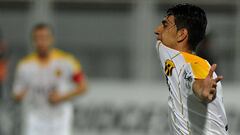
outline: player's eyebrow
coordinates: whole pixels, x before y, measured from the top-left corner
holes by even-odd
[[[174,24],[173,25],[175,24],[173,23],[169,20],[169,16],[167,16],[162,20],[162,24],[166,26],[166,25],[170,24]]]
[[[169,20],[169,18],[170,16],[168,16],[164,19],[167,23],[171,24],[175,24],[173,23]]]

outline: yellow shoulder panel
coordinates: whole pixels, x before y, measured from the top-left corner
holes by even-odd
[[[193,71],[193,73],[196,79],[205,79],[207,76],[209,72],[210,68],[209,63],[204,59],[195,55],[184,52],[181,52],[182,55],[187,63],[190,63],[191,67]]]
[[[53,59],[57,59],[61,58],[67,60],[71,65],[72,63],[73,69],[74,72],[78,72],[81,71],[81,66],[79,61],[72,55],[68,53],[58,49],[54,49],[52,53],[52,57]]]
[[[51,52],[51,59],[53,59],[53,60],[65,57],[67,54],[67,53],[61,50],[54,48]]]
[[[35,53],[32,53],[26,56],[22,59],[19,61],[18,66],[25,64],[29,62],[35,61],[37,59],[36,55],[38,55],[34,52]]]
[[[73,67],[73,71],[76,72],[80,72],[81,71],[81,67],[80,63],[74,56],[70,55],[69,54],[66,58],[66,60],[67,60],[71,63]]]

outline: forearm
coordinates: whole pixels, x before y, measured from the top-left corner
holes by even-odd
[[[202,101],[204,101],[203,95],[202,94],[202,90],[203,92],[201,85],[202,87],[202,80],[195,80],[193,83],[192,88],[193,92],[198,99]]]

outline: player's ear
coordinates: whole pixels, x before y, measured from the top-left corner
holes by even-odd
[[[177,31],[177,42],[181,42],[185,40],[185,38],[186,40],[188,36],[188,32],[186,28],[183,28]]]

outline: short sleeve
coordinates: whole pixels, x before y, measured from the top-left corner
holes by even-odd
[[[193,84],[196,79],[205,79],[208,74],[210,68],[208,62],[204,60],[198,59],[198,60],[191,62],[185,64],[184,67],[182,76],[183,80],[183,84],[184,88],[188,89],[187,90],[187,94],[191,95],[192,93],[193,95],[193,89],[192,91]]]
[[[200,57],[190,54],[183,52],[180,53],[183,55],[183,56],[187,64],[188,62],[190,65],[195,79],[205,79],[208,74],[208,73],[210,69],[210,65],[207,60],[204,59]]]
[[[74,57],[70,55],[69,57],[68,55],[68,59],[67,57],[69,64],[70,62],[71,72],[71,79],[74,81],[72,82],[79,83],[84,79],[84,73],[83,73],[81,65],[79,61]]]
[[[205,61],[201,60],[203,61],[198,61],[191,63],[191,67],[193,71],[194,75],[194,78],[199,79],[205,79],[207,76],[210,69],[210,67],[207,61]]]

